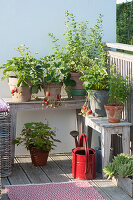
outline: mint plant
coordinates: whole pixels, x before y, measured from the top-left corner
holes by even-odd
[[[102,20],[102,16],[101,14],[97,20],[96,26],[95,24],[90,30],[89,37],[89,38],[87,46],[82,53],[83,57],[82,58],[82,62],[81,62],[83,66],[85,65],[87,66],[84,72],[84,75],[80,77],[83,82],[83,86],[84,86],[86,90],[108,90],[109,71],[108,69],[107,62],[105,47],[104,43],[102,42],[103,34]]]
[[[59,43],[59,39],[56,39],[53,33],[49,33],[49,35],[51,38],[54,45],[53,49],[54,49],[55,52],[54,53],[57,59],[61,60],[61,61],[66,63],[69,67],[70,71],[79,72],[82,74],[83,72],[84,74],[85,64],[84,67],[81,63],[82,57],[83,57],[82,52],[86,50],[84,49],[87,48],[88,40],[88,29],[87,24],[88,26],[88,21],[85,21],[77,22],[74,15],[73,14],[66,11],[65,14],[65,20],[64,24],[65,28],[64,36],[66,43],[66,45],[62,47]]]
[[[128,77],[124,77],[118,74],[116,74],[114,73],[110,75],[109,84],[109,94],[108,105],[117,106],[115,105],[119,106],[120,105],[124,105],[129,96],[131,89],[131,87],[129,83],[128,82]]]

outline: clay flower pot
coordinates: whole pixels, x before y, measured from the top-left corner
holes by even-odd
[[[25,102],[30,101],[32,92],[32,90],[31,86],[29,87],[24,87],[23,85],[19,87],[17,87],[18,79],[14,77],[9,77],[9,82],[8,82],[10,89],[13,101],[16,102]]]
[[[105,108],[108,120],[110,123],[119,123],[122,117],[122,112],[124,108],[124,106],[110,106],[104,105],[104,109]]]
[[[47,97],[47,98],[51,103],[56,101],[59,100],[60,100],[61,96],[61,88],[63,84],[61,83],[57,85],[55,84],[49,83],[51,84],[44,84],[44,89],[45,97]]]
[[[80,75],[81,77],[80,73],[72,72],[71,73],[71,80],[74,80],[76,82],[76,86],[73,86],[72,89],[72,98],[75,99],[81,99],[85,98],[86,92],[82,85],[83,83],[80,79]]]

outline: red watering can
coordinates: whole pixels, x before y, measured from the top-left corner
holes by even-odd
[[[77,179],[84,180],[89,180],[94,179],[96,175],[95,164],[95,159],[96,151],[93,149],[88,147],[88,141],[87,137],[85,133],[82,133],[80,137],[79,143],[78,143],[76,134],[78,134],[78,132],[76,131],[71,131],[70,134],[75,138],[76,148],[72,150],[72,176]],[[84,138],[84,142],[85,146],[83,148],[83,140]],[[72,135],[74,132],[75,132],[75,135]]]

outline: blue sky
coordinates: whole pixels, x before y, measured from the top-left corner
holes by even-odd
[[[122,3],[128,1],[129,2],[133,0],[116,0],[117,3]]]

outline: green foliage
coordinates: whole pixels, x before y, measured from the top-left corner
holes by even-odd
[[[62,82],[64,77],[65,71],[66,70],[64,66],[63,67],[63,63],[59,62],[58,63],[55,59],[55,56],[53,55],[44,57],[41,59],[43,72],[44,73],[43,80],[44,83],[50,83],[57,84],[57,85],[61,82]]]
[[[88,41],[87,48],[82,52],[83,58],[86,62],[85,64],[84,61],[82,63],[86,65],[86,68],[83,76],[81,76],[81,80],[83,81],[83,86],[84,86],[86,90],[107,90],[108,88],[108,81],[109,77],[106,59],[106,55],[105,46],[102,41],[103,34],[102,23],[102,15],[100,15],[95,26],[90,29],[89,39]]]
[[[62,47],[58,44],[59,40],[58,38],[57,40],[51,32],[49,35],[51,38],[54,45],[53,49],[55,50],[54,55],[55,53],[56,58],[64,62],[69,66],[70,70],[70,71],[79,72],[83,75],[84,74],[86,69],[92,65],[92,62],[94,65],[94,61],[95,59],[95,64],[100,64],[100,66],[105,66],[106,56],[106,54],[104,50],[104,46],[102,42],[103,31],[102,28],[102,15],[100,15],[95,26],[90,29],[90,34],[89,32],[88,25],[88,21],[85,21],[77,22],[74,15],[66,10],[65,15],[65,32],[64,34],[66,42],[66,46]]]
[[[24,124],[24,127],[21,134],[21,137],[16,138],[13,142],[14,144],[21,145],[19,144],[24,143],[25,146],[29,151],[30,147],[36,147],[37,149],[41,149],[45,151],[50,151],[55,146],[54,142],[60,142],[60,141],[54,138],[56,136],[55,131],[51,130],[51,129],[48,124],[48,123],[45,124],[41,122],[30,122],[32,123],[28,123]]]
[[[108,180],[109,179],[114,176],[127,177],[133,177],[133,157],[132,157],[127,154],[121,153],[123,154],[120,154],[114,157],[113,161],[105,166],[104,169],[105,174],[108,176]]]
[[[88,21],[83,22],[85,21],[78,22],[75,20],[75,16],[67,11],[65,13],[65,32],[64,34],[66,41],[65,54],[66,52],[65,57],[66,61],[70,67],[70,70],[82,73],[84,72],[84,66],[82,66],[81,62],[82,56],[83,58],[82,53],[87,47],[88,42],[87,29]]]
[[[28,48],[23,45],[19,45],[17,49],[15,49],[19,54],[19,56],[18,57],[14,57],[10,60],[6,61],[8,62],[4,64],[0,67],[0,69],[4,69],[3,71],[3,75],[2,80],[4,80],[8,78],[10,76],[15,76],[18,80],[17,87],[19,87],[21,85],[28,87],[32,84],[32,88],[34,92],[35,89],[38,93],[39,88],[40,90],[42,86],[41,78],[42,80],[42,70],[38,60],[31,55],[31,53]],[[36,89],[34,88],[35,86],[36,88]]]
[[[128,77],[123,78],[125,77],[122,76],[117,74],[112,74],[110,75],[109,84],[109,94],[108,105],[112,105],[113,106],[118,105],[116,106],[122,105],[124,104],[129,96],[131,89],[131,87],[128,82]]]
[[[81,76],[81,80],[83,81],[83,85],[87,91],[90,90],[106,90],[108,89],[108,85],[109,75],[107,71],[107,68],[105,67],[94,63],[89,69],[85,71],[85,75],[83,76]]]
[[[120,4],[117,4],[117,11],[116,9],[117,13],[116,12],[117,19],[116,27],[117,37],[117,42],[120,43],[129,44],[133,45],[133,1],[124,3]]]

